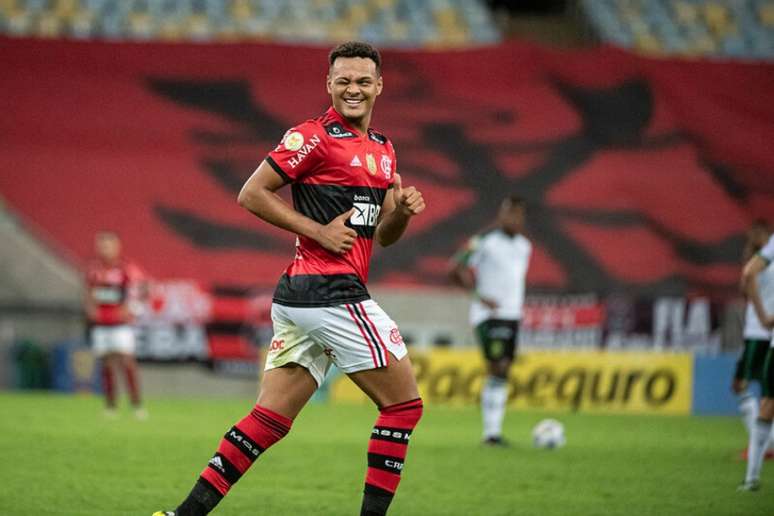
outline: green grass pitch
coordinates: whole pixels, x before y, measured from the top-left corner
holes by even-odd
[[[394,516],[461,515],[503,516],[508,515],[774,515],[774,462],[764,464],[763,489],[756,493],[735,493],[735,487],[742,477],[745,463],[736,458],[745,441],[745,432],[737,418],[711,417],[637,416],[508,412],[505,431],[515,445],[508,449],[490,449],[479,446],[479,416],[476,409],[429,406],[412,440],[401,487],[389,513]],[[250,409],[251,400],[149,400],[150,421],[137,422],[127,412],[117,422],[103,419],[99,398],[42,394],[0,394],[0,515],[149,516],[154,510],[173,508],[187,492],[227,428]],[[364,473],[366,443],[377,411],[371,407],[310,404],[296,421],[289,436],[261,457],[214,513],[225,516],[280,515],[358,515]],[[567,430],[568,446],[555,452],[531,448],[530,428],[549,414],[563,421]]]

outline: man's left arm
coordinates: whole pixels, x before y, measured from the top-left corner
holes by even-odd
[[[425,209],[425,203],[422,195],[414,186],[402,188],[400,175],[396,173],[392,190],[386,195],[374,236],[377,242],[384,247],[388,246],[399,240],[407,227],[411,217],[420,213]]]

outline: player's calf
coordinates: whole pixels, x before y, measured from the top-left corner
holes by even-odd
[[[361,516],[380,516],[385,515],[400,481],[411,433],[421,417],[423,409],[422,399],[416,399],[382,408],[371,435],[368,448],[368,466],[361,512]]]
[[[175,516],[202,516],[208,514],[220,501],[262,453],[286,435],[290,429],[292,420],[260,406],[256,405],[249,415],[241,420],[227,432],[221,441],[217,451],[201,474],[197,482],[188,496],[175,511]]]

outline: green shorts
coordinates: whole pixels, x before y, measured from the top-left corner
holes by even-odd
[[[513,359],[515,355],[518,341],[519,320],[511,320],[489,319],[476,326],[476,333],[485,356],[488,361],[498,361],[504,358]]]
[[[753,380],[763,382],[763,372],[764,364],[770,345],[769,340],[760,340],[746,339],[744,345],[743,351],[737,363],[734,378],[738,380]]]

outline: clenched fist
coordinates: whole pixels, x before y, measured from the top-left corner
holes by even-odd
[[[353,247],[357,234],[355,230],[344,225],[349,219],[355,208],[343,213],[335,218],[329,223],[321,227],[315,239],[321,246],[327,250],[336,254],[343,254],[349,251]]]
[[[400,174],[396,173],[393,186],[393,196],[396,208],[405,216],[412,216],[421,213],[425,208],[425,203],[422,194],[415,187],[411,186],[404,189],[402,186]]]

